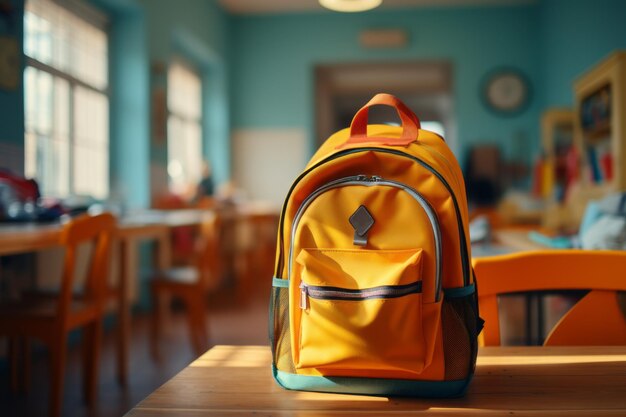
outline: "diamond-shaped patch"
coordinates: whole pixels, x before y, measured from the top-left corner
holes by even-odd
[[[362,205],[350,216],[349,221],[355,231],[354,240],[354,244],[357,245],[364,246],[367,242],[367,234],[370,229],[373,225],[375,221],[370,213],[365,206]]]

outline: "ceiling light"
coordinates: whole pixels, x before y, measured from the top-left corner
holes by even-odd
[[[334,11],[343,12],[358,12],[370,10],[375,8],[381,5],[382,0],[319,0],[320,5],[326,8]]]

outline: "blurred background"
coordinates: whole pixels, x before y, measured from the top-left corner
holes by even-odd
[[[331,133],[348,126],[354,113],[378,91],[397,95],[422,119],[422,127],[444,136],[464,170],[472,218],[482,218],[488,226],[475,230],[476,254],[486,249],[479,242],[493,230],[504,227],[523,231],[522,244],[572,245],[571,237],[578,232],[589,201],[626,189],[626,37],[626,2],[618,0],[387,0],[373,10],[347,13],[326,9],[315,0],[0,0],[0,247],[0,299],[13,299],[28,288],[55,290],[61,279],[63,248],[48,248],[42,241],[63,216],[89,211],[112,211],[127,229],[128,243],[114,261],[126,273],[131,315],[127,340],[130,358],[123,385],[116,382],[118,314],[107,314],[101,363],[98,404],[87,407],[80,396],[80,333],[71,333],[63,406],[65,415],[121,415],[196,357],[199,351],[216,344],[267,344],[267,306],[279,209],[291,184],[316,149]],[[209,333],[199,347],[187,341],[189,312],[176,289],[155,289],[154,276],[172,268],[195,268],[210,239],[217,239],[219,270],[199,289],[207,294],[202,312]],[[0,409],[12,415],[42,415],[48,411],[48,365],[45,347],[32,345],[31,391],[27,395],[10,389],[8,345],[0,347]],[[153,360],[149,341],[154,312],[160,301],[168,313],[160,337],[160,360]],[[526,299],[511,300],[509,320],[523,328]],[[547,321],[555,321],[569,304],[566,297],[546,303]],[[370,123],[397,123],[395,115],[382,109],[372,112]],[[219,215],[219,231],[214,227],[207,238],[206,212]],[[510,343],[541,342],[512,330]]]

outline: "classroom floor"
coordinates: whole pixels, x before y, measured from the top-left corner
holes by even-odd
[[[162,364],[154,364],[149,353],[149,342],[150,316],[146,314],[135,315],[133,319],[129,374],[130,378],[128,387],[122,389],[115,380],[115,339],[114,328],[105,332],[105,344],[103,348],[98,405],[90,410],[82,400],[82,394],[80,342],[70,349],[66,374],[63,416],[80,416],[115,417],[123,415],[144,398],[176,374],[194,359],[188,339],[187,330],[182,311],[174,311],[168,324],[161,345],[164,360]],[[268,343],[267,324],[269,291],[255,291],[245,303],[232,302],[236,298],[231,296],[216,297],[209,313],[211,344],[232,344],[237,345],[250,344],[263,345]],[[9,377],[6,368],[0,374],[0,416],[46,416],[48,400],[48,361],[45,351],[33,354],[32,366],[31,387],[29,394],[12,395],[9,388]]]

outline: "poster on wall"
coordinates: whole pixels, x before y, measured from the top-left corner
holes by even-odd
[[[10,37],[0,36],[0,89],[11,91],[18,89],[20,82],[21,75],[20,68],[20,57],[21,53],[17,39]]]

